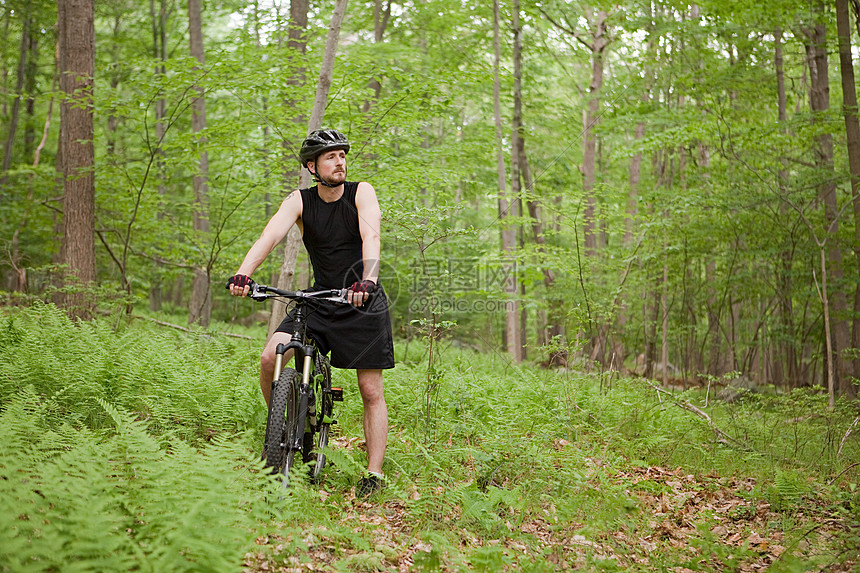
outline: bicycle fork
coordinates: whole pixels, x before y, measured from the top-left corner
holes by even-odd
[[[312,366],[312,353],[305,353],[303,357],[303,364],[301,372],[301,382],[299,388],[299,392],[298,417],[296,425],[296,430],[292,447],[293,451],[302,452],[303,440],[307,422],[309,400],[312,400],[313,390],[310,381]],[[313,425],[316,420],[310,420]]]
[[[310,382],[313,368],[313,360],[314,350],[312,346],[299,344],[296,340],[285,344],[279,344],[276,349],[275,372],[273,384],[277,382],[283,368],[284,356],[289,349],[296,349],[296,366],[301,362],[301,381],[298,388],[290,392],[294,397],[298,392],[298,405],[295,400],[289,402],[298,409],[290,419],[296,419],[295,432],[292,438],[292,443],[287,445],[290,451],[302,452],[303,439],[306,426],[309,420],[312,426],[316,426],[316,417],[313,387]],[[308,412],[309,404],[314,411]],[[307,419],[310,413],[310,420]]]

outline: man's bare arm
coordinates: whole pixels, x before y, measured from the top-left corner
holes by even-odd
[[[301,194],[297,191],[290,194],[282,203],[279,209],[266,225],[259,238],[247,253],[236,274],[249,276],[260,266],[275,247],[284,237],[301,216],[302,210]],[[235,286],[231,289],[231,294],[245,296],[249,289]]]
[[[356,194],[356,205],[358,213],[359,229],[362,240],[362,255],[364,266],[363,279],[378,282],[381,251],[381,211],[374,188],[369,183],[361,182],[358,187]]]

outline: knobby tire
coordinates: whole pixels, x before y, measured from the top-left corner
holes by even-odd
[[[331,371],[329,362],[327,358],[319,356],[316,362],[315,369],[314,394],[316,409],[316,429],[318,436],[315,444],[312,434],[310,438],[310,445],[314,450],[308,452],[306,461],[313,463],[309,471],[311,479],[314,483],[318,483],[321,479],[326,460],[325,450],[328,445],[330,428],[330,422],[333,416],[333,399],[331,393]]]
[[[271,469],[272,473],[282,473],[286,485],[295,454],[290,446],[293,442],[297,415],[297,391],[300,380],[298,373],[289,367],[282,371],[278,380],[273,384],[266,429],[265,444],[266,459],[265,466]]]

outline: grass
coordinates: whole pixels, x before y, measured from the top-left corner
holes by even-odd
[[[280,570],[371,571],[625,570],[851,570],[857,564],[860,509],[857,433],[845,435],[858,410],[852,402],[828,411],[824,396],[810,391],[781,396],[750,396],[732,405],[705,399],[695,391],[666,396],[639,379],[608,381],[589,374],[510,366],[501,356],[451,348],[442,340],[429,377],[427,347],[418,341],[397,345],[398,367],[385,375],[391,430],[385,466],[390,486],[369,501],[355,499],[353,486],[364,466],[360,401],[352,372],[337,371],[335,384],[345,388],[324,483],[314,487],[299,480],[285,497],[257,462],[266,415],[255,380],[260,343],[203,332],[196,335],[116,317],[75,325],[50,304],[6,310],[0,316],[0,429],[7,438],[0,450],[0,571],[102,570]],[[715,426],[740,443],[721,441],[705,420],[677,405],[686,401],[708,412]]]

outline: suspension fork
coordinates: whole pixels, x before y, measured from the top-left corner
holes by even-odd
[[[298,417],[296,427],[296,433],[294,440],[293,449],[297,451],[301,451],[303,443],[304,432],[308,421],[308,406],[313,394],[312,380],[314,355],[316,351],[314,347],[310,345],[296,345],[296,354],[297,364],[300,357],[302,362],[301,375],[301,382],[299,388],[299,392]],[[311,424],[315,424],[315,420],[311,419]]]
[[[287,345],[283,344],[279,344],[276,349],[276,353],[274,373],[272,382],[273,386],[278,380],[280,376],[283,366],[284,355],[287,350]]]

